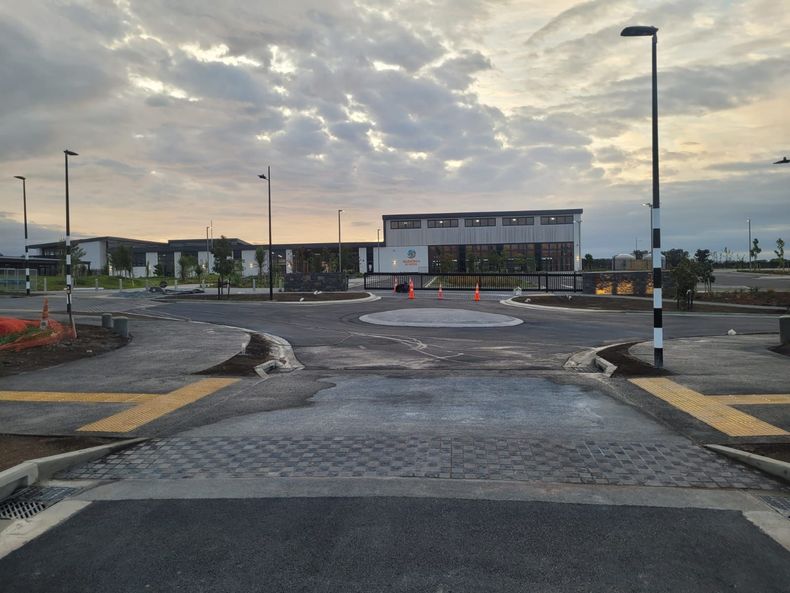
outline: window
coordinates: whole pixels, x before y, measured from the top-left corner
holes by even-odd
[[[465,227],[479,227],[496,226],[496,218],[466,218],[465,221]]]
[[[559,215],[557,216],[541,216],[541,225],[569,224],[573,223],[573,215]]]
[[[502,226],[515,226],[534,225],[534,217],[502,217]]]
[[[415,220],[394,220],[390,222],[390,228],[394,230],[395,229],[416,229],[421,228],[421,220],[417,219]]]
[[[428,219],[427,224],[428,228],[453,228],[458,227],[458,219]]]

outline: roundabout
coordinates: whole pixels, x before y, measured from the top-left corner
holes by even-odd
[[[401,327],[452,328],[485,328],[508,327],[522,324],[523,320],[511,316],[464,309],[430,308],[421,308],[419,309],[400,309],[368,314],[359,317],[360,321],[370,324]]]

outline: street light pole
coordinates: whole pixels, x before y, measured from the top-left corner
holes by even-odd
[[[208,275],[210,267],[210,254],[209,231],[209,226],[206,226],[206,275]],[[206,284],[208,285],[208,281]]]
[[[662,272],[660,254],[661,243],[660,220],[659,171],[658,132],[657,60],[657,28],[650,26],[633,26],[622,29],[621,36],[628,37],[636,37],[647,36],[652,37],[652,175],[653,196],[652,205],[652,235],[651,239],[652,249],[654,320],[653,324],[654,360],[655,368],[663,368],[663,329]]]
[[[66,285],[67,311],[74,336],[76,337],[76,331],[73,318],[72,305],[72,270],[71,249],[70,226],[69,186],[68,161],[68,156],[78,156],[78,153],[67,149],[64,150],[65,166],[65,195],[66,217],[65,257],[66,261]]]
[[[342,209],[338,209],[338,268],[338,272],[342,275],[342,251],[341,230],[341,216],[340,216],[343,211]]]
[[[377,261],[376,272],[380,272],[380,256],[381,244],[380,235],[381,229],[377,229]]]
[[[268,187],[268,235],[269,243],[268,256],[269,278],[269,300],[273,301],[273,276],[272,253],[272,228],[271,205],[271,181],[270,166],[267,166],[267,174],[259,174],[259,178],[266,180]]]
[[[24,232],[25,263],[26,285],[26,296],[30,296],[31,291],[30,286],[29,252],[28,245],[28,232],[26,208],[26,178],[23,176],[15,176],[15,178],[20,179],[23,185],[23,210]]]
[[[751,227],[751,222],[750,218],[747,218],[748,230],[748,249],[749,265],[749,269],[752,270],[752,250]]]

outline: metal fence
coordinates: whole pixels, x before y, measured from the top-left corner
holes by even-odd
[[[545,272],[540,273],[506,274],[473,274],[467,273],[419,274],[368,273],[364,274],[364,288],[374,290],[392,290],[398,285],[405,285],[413,281],[415,290],[438,290],[439,286],[444,290],[474,290],[479,283],[480,290],[491,291],[510,291],[518,289],[522,291],[569,292],[582,292],[582,274],[570,272]]]
[[[7,268],[0,268],[0,292],[24,292],[26,287],[26,280],[25,269]],[[31,290],[37,290],[38,278],[38,270],[30,269],[30,276]]]

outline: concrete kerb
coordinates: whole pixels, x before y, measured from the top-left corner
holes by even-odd
[[[0,473],[0,500],[4,499],[20,488],[30,486],[40,481],[47,480],[55,474],[76,465],[98,459],[112,452],[128,447],[147,440],[143,438],[136,438],[85,449],[29,460],[21,463]]]
[[[564,307],[517,302],[513,300],[514,296],[508,299],[500,300],[500,304],[516,307],[538,310],[560,311],[574,313],[583,313],[631,315],[653,315],[652,311],[611,310],[599,309],[585,309],[569,307]],[[756,306],[752,307],[740,305],[728,305],[735,307],[744,307],[745,313],[733,312],[713,312],[693,311],[689,312],[669,311],[664,310],[664,316],[670,316],[687,317],[691,316],[714,317],[723,317],[736,316],[740,317],[751,316],[759,318],[764,318],[768,315],[764,313],[750,313],[748,308],[759,308]],[[554,293],[540,293],[541,295],[556,296]]]
[[[763,471],[764,472],[780,478],[790,483],[790,463],[751,453],[723,445],[707,444],[705,447],[747,464]]]
[[[190,301],[199,302],[203,304],[210,303],[225,305],[255,304],[259,303],[271,305],[296,305],[307,306],[314,305],[318,306],[327,305],[371,302],[381,300],[382,297],[366,291],[367,297],[355,299],[346,299],[319,301],[269,301],[268,299],[240,301],[226,300],[219,300],[215,301],[207,299],[203,299],[199,300],[186,298],[182,299],[174,298],[162,298],[152,299],[158,302],[163,302]]]
[[[563,368],[570,370],[576,370],[580,368],[589,368],[594,366],[601,370],[606,377],[611,377],[618,367],[597,354],[601,351],[613,347],[624,345],[631,342],[620,342],[578,352],[573,355],[564,363]]]

